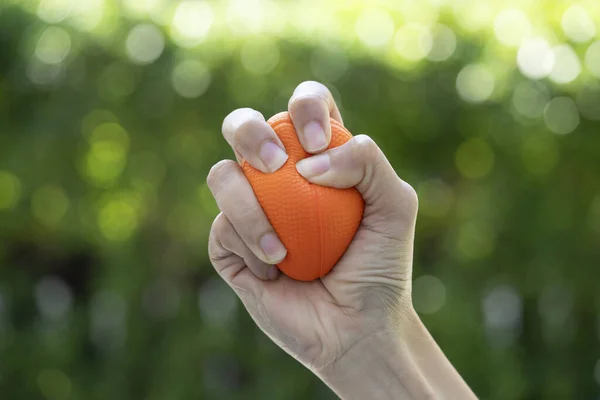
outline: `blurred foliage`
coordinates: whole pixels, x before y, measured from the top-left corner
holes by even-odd
[[[205,246],[211,222],[218,211],[204,182],[208,170],[217,160],[233,157],[219,133],[223,116],[237,107],[253,107],[268,116],[285,109],[295,85],[307,79],[321,80],[331,88],[351,132],[370,134],[384,150],[401,176],[418,190],[420,202],[415,260],[414,304],[447,355],[481,398],[502,399],[596,398],[600,393],[600,270],[600,4],[596,1],[376,1],[280,1],[54,0],[4,0],[0,6],[0,398],[5,399],[275,399],[334,398],[326,387],[259,332],[229,289],[214,275]]]

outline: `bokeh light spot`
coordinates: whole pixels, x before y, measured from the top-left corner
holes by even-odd
[[[483,311],[486,328],[492,331],[514,331],[520,328],[523,312],[523,301],[515,288],[509,285],[499,285],[487,291],[483,298],[481,306]]]
[[[442,24],[438,24],[433,31],[432,46],[426,58],[431,61],[438,62],[445,61],[453,55],[456,49],[457,41],[454,31],[449,27]]]
[[[66,58],[70,51],[71,45],[71,39],[68,33],[62,28],[54,26],[50,26],[41,34],[36,46],[35,53],[36,57],[40,59],[43,62],[49,64],[57,64],[62,62]]]
[[[171,34],[173,39],[179,46],[188,48],[193,47],[203,42],[205,38],[208,34],[213,23],[214,17],[213,11],[211,5],[205,1],[186,0],[179,3],[174,14],[172,22]]]
[[[460,97],[464,100],[471,103],[479,103],[485,101],[492,95],[495,84],[495,78],[485,65],[477,64],[470,64],[461,69],[457,77],[456,84],[456,88]]]
[[[226,17],[229,29],[234,33],[238,34],[259,33],[263,30],[265,23],[266,16],[267,0],[229,0]]]
[[[596,27],[585,8],[578,5],[572,5],[564,12],[561,21],[562,28],[566,36],[571,40],[575,42],[585,42],[593,38],[596,32]]]
[[[247,41],[243,46],[240,53],[241,61],[244,68],[249,72],[256,75],[265,75],[272,71],[277,65],[279,63],[280,55],[279,49],[276,42],[269,38],[264,37],[259,39],[254,38]]]
[[[154,25],[149,23],[142,23],[132,28],[129,33],[126,40],[126,50],[130,60],[135,63],[143,65],[152,63],[158,59],[162,53],[165,45],[165,40],[163,35],[159,29]]]
[[[41,0],[39,3],[36,14],[42,20],[47,23],[51,24],[58,23],[64,20],[69,14],[72,8],[73,0]]]
[[[32,195],[31,204],[32,213],[36,219],[47,225],[54,225],[60,222],[65,215],[69,208],[70,201],[66,193],[59,185],[53,184],[50,184],[39,187]]]
[[[262,0],[264,9],[265,17],[268,22],[261,27],[263,31],[272,35],[279,36],[283,33],[286,26],[291,15],[289,9],[285,7],[285,3],[272,0]],[[291,14],[293,15],[292,20],[299,16]]]
[[[533,174],[539,175],[548,173],[557,165],[559,157],[559,149],[554,138],[550,137],[536,135],[526,138],[521,148],[521,158],[526,169]]]
[[[513,8],[512,8],[501,11],[494,20],[494,30],[496,38],[503,44],[507,46],[516,47],[520,45],[530,35],[532,30],[530,22],[528,18],[523,11]]]
[[[154,12],[162,4],[160,3],[166,0],[121,0],[122,5],[123,3],[125,13],[135,18],[142,18],[146,17]]]
[[[559,134],[568,134],[575,130],[579,124],[580,120],[579,113],[576,105],[571,98],[562,96],[552,99],[546,106],[544,110],[544,120],[549,130],[554,133]]]
[[[126,163],[128,146],[129,146],[129,137],[126,131],[117,123],[104,123],[97,126],[93,131],[90,137],[90,146],[84,160],[84,174],[90,183],[99,187],[106,187],[112,185],[121,175]]]
[[[37,383],[42,394],[46,400],[67,400],[71,395],[71,381],[69,377],[61,371],[54,369],[45,369],[40,372],[37,378]]]
[[[446,301],[446,288],[443,282],[437,277],[430,275],[422,275],[414,280],[412,293],[414,306],[416,311],[422,314],[433,314],[440,310]]]
[[[90,143],[97,143],[101,142],[110,141],[114,142],[125,148],[128,148],[130,141],[129,135],[118,123],[114,122],[106,122],[98,125],[94,128],[91,134],[89,139]]]
[[[49,64],[42,61],[36,57],[32,57],[27,67],[27,75],[31,82],[42,87],[55,85],[60,82],[64,75],[64,69],[62,63]]]
[[[84,31],[92,31],[99,27],[105,15],[106,4],[104,0],[71,0],[72,7],[70,19],[70,22],[77,28]]]
[[[209,70],[202,62],[194,60],[185,60],[176,65],[172,72],[171,79],[173,87],[176,93],[185,98],[196,98],[204,94],[210,85],[211,81],[211,75]]]
[[[35,287],[35,296],[36,304],[41,315],[45,318],[55,320],[65,317],[71,309],[73,300],[73,295],[71,289],[61,278],[52,276],[43,277]]]
[[[455,14],[457,21],[464,30],[473,33],[493,25],[494,11],[490,2],[484,1],[457,1],[450,3],[454,4]]]
[[[391,38],[394,32],[395,26],[394,22],[388,12],[382,9],[368,8],[361,12],[356,21],[355,30],[358,37],[367,47],[378,47],[386,45]]]
[[[548,90],[539,82],[525,81],[520,83],[515,87],[512,98],[512,103],[515,109],[519,114],[528,118],[538,118],[542,116],[544,108],[550,99],[549,97]]]
[[[12,209],[16,206],[20,198],[21,194],[21,184],[19,179],[13,174],[7,171],[0,170],[0,210]]]
[[[600,79],[600,41],[596,41],[590,45],[587,50],[585,56],[584,62],[586,67],[592,75],[599,79]]]
[[[116,123],[118,122],[118,119],[111,111],[103,109],[94,109],[87,114],[82,118],[81,127],[82,135],[92,142],[92,136],[95,130],[99,125],[107,122]]]
[[[97,220],[98,225],[102,234],[106,239],[117,242],[121,241],[125,241],[131,237],[138,225],[139,219],[139,212],[140,202],[134,195],[127,193],[121,193],[110,197],[101,207],[98,213]]]
[[[433,45],[433,39],[432,34],[428,27],[417,23],[408,23],[397,30],[395,37],[395,47],[398,53],[405,59],[411,61],[418,61],[426,57],[429,53]]]
[[[454,193],[452,187],[439,179],[435,179],[425,181],[419,185],[417,191],[419,195],[419,213],[429,217],[442,217],[446,216],[454,204]]]
[[[581,72],[581,64],[577,55],[570,45],[563,44],[565,45],[554,46],[553,51],[555,62],[549,76],[550,79],[555,82],[561,84],[565,84],[571,82],[577,78]]]
[[[472,179],[480,178],[486,176],[491,170],[494,164],[495,159],[493,150],[487,142],[479,138],[474,138],[466,141],[461,144],[456,151],[455,162],[458,169],[463,176]]]
[[[537,37],[525,40],[519,48],[517,56],[517,64],[519,69],[524,76],[533,79],[540,79],[547,76],[552,71],[555,61],[554,54],[548,42],[542,38]]]

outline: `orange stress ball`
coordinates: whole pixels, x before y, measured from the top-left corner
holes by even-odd
[[[330,271],[341,257],[351,242],[361,221],[364,208],[364,201],[356,188],[342,189],[329,188],[310,183],[298,173],[295,166],[298,161],[311,155],[304,151],[288,113],[284,111],[267,120],[284,145],[289,157],[285,164],[277,172],[265,174],[244,161],[243,170],[270,222],[288,251],[287,256],[278,266],[283,273],[296,280],[309,281],[322,277]],[[329,148],[340,146],[353,137],[339,122],[331,119],[332,137]]]

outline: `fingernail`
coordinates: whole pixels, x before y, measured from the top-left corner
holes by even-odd
[[[267,272],[267,276],[269,280],[275,280],[279,277],[280,273],[279,269],[275,266],[270,266]]]
[[[311,152],[317,151],[321,150],[325,148],[327,144],[327,140],[324,129],[321,124],[313,120],[304,126],[303,133],[306,149]]]
[[[287,251],[284,246],[275,234],[269,233],[263,236],[260,240],[260,246],[269,261],[274,263],[279,262],[285,258]]]
[[[269,141],[264,143],[260,150],[260,154],[259,155],[264,164],[273,172],[281,168],[288,159],[288,155],[276,144],[273,142]]]
[[[296,168],[300,174],[306,178],[311,178],[316,176],[321,175],[330,170],[331,164],[329,155],[325,154],[320,154],[315,156],[309,157],[301,160],[296,164]]]

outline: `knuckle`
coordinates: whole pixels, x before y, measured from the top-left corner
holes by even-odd
[[[223,213],[220,213],[213,222],[210,232],[209,239],[208,252],[209,258],[213,263],[221,260],[229,255],[229,251],[223,246],[222,241],[231,231],[231,225]]]
[[[221,238],[227,234],[231,229],[231,225],[225,215],[221,211],[217,216],[213,222],[211,229],[211,233],[217,238]]]
[[[371,164],[379,161],[381,155],[381,151],[373,139],[367,135],[362,134],[354,137],[353,156],[353,160],[358,164]]]
[[[232,171],[235,165],[237,165],[234,161],[230,160],[221,160],[211,168],[208,174],[207,178],[207,182],[208,186],[212,189],[216,188],[223,183],[227,174]]]

